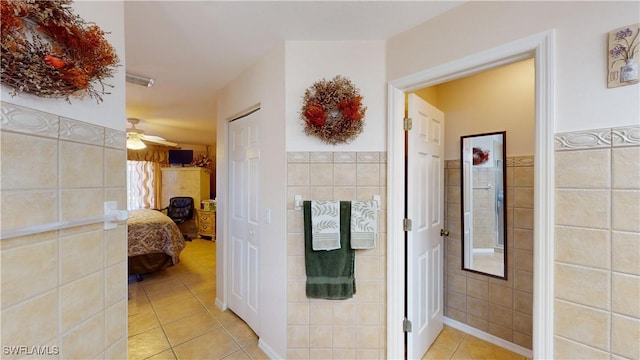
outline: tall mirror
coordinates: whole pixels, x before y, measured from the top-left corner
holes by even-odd
[[[462,269],[507,280],[507,252],[506,229],[507,225],[505,208],[506,204],[506,193],[505,189],[506,179],[506,131],[499,132],[461,136],[461,198],[462,232],[462,256],[463,260]]]

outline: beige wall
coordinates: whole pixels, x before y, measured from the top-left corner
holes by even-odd
[[[520,156],[533,154],[534,145],[534,121],[535,71],[533,58],[489,70],[460,79],[414,91],[419,96],[445,112],[445,159],[458,159],[460,151],[460,136],[499,131],[507,131],[507,156]]]
[[[637,23],[640,10],[640,1],[586,1],[578,3],[569,1],[469,1],[433,19],[390,39],[387,43],[386,54],[387,81],[392,81],[478,53],[544,32],[555,30],[555,56],[553,60],[555,70],[554,93],[557,117],[554,131],[561,132],[637,124],[640,114],[638,103],[640,88],[636,85],[608,89],[606,85],[607,53],[607,33],[622,26]]]
[[[385,110],[386,94],[385,61],[385,42],[381,40],[374,41],[286,41],[286,122],[286,151],[384,151],[386,142]],[[367,109],[362,133],[347,144],[328,144],[313,136],[307,136],[304,132],[304,123],[300,118],[300,110],[303,104],[303,96],[306,89],[321,79],[331,80],[337,75],[349,78],[359,90]]]
[[[286,352],[286,282],[287,274],[285,249],[286,245],[286,182],[285,91],[285,48],[283,44],[276,48],[222,90],[218,99],[216,157],[216,191],[218,211],[216,217],[217,259],[216,275],[218,284],[225,284],[225,248],[230,238],[226,234],[229,221],[227,216],[228,202],[227,196],[229,187],[228,136],[228,122],[256,104],[260,104],[261,108],[255,115],[259,118],[260,164],[261,172],[266,175],[260,177],[261,187],[258,201],[259,205],[261,241],[259,260],[260,270],[260,279],[259,308],[261,329],[256,331],[260,337],[261,348],[273,358],[282,358]],[[221,307],[225,306],[226,295],[224,286],[218,286],[216,294],[216,304]],[[268,209],[273,215],[268,222],[263,215]]]
[[[63,358],[127,358],[127,270],[126,223],[111,230],[103,230],[103,222],[69,229],[7,239],[1,241],[1,319],[2,346],[50,346],[50,352],[57,348]],[[0,222],[4,231],[60,221],[69,221],[104,215],[103,201],[117,200],[119,209],[126,209],[126,169],[125,134],[126,133],[2,102],[2,128],[0,132],[2,176],[0,182],[1,213]]]
[[[556,134],[555,173],[556,192],[555,291],[555,353],[557,358],[617,358],[640,359],[640,254],[640,126],[622,128],[602,129]]]
[[[365,359],[386,358],[386,215],[386,152],[288,152],[288,165],[287,216],[288,220],[287,251],[288,256],[287,317],[287,359]],[[374,195],[380,195],[382,200],[381,208],[378,213],[379,229],[377,247],[371,250],[356,250],[355,270],[356,282],[356,293],[352,299],[343,300],[307,299],[305,292],[304,228],[302,211],[294,209],[294,195],[302,195],[304,200],[371,200]]]
[[[533,277],[533,157],[507,157],[507,205],[506,209],[507,225],[506,241],[508,256],[507,281],[461,270],[462,264],[460,202],[460,164],[458,160],[445,162],[445,184],[446,188],[445,207],[445,222],[451,234],[446,238],[445,257],[445,316],[529,349],[532,347]]]

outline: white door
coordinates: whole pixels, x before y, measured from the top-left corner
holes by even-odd
[[[229,182],[230,186],[229,207],[230,234],[229,239],[229,280],[230,288],[228,300],[228,307],[240,317],[259,335],[259,316],[258,281],[260,238],[259,209],[260,179],[260,153],[258,112],[232,122],[229,124],[230,158]]]
[[[412,121],[412,129],[408,131],[407,144],[407,216],[412,222],[412,229],[408,231],[407,260],[407,317],[411,324],[411,330],[407,335],[407,355],[409,359],[420,359],[443,328],[443,241],[439,231],[443,228],[444,160],[444,113],[411,93],[408,100],[408,114]]]

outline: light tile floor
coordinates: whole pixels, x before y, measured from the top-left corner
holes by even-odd
[[[215,277],[216,247],[214,242],[194,237],[193,242],[188,242],[180,256],[181,260],[179,264],[156,273],[145,275],[143,282],[136,282],[134,276],[129,279],[129,299],[128,303],[129,319],[128,355],[130,360],[147,359],[157,360],[172,359],[265,359],[269,358],[257,347],[258,338],[248,326],[231,311],[222,312],[214,305],[216,284]],[[445,325],[443,330],[422,359],[512,359],[525,360],[523,356],[509,351]]]
[[[134,276],[129,279],[129,299],[128,303],[129,321],[128,356],[130,360],[145,359],[267,359],[266,355],[258,348],[258,338],[247,324],[230,311],[221,312],[214,304],[216,288],[215,272],[216,260],[216,249],[215,242],[197,238],[188,243],[180,255],[181,263],[153,274],[145,275],[143,282],[136,282]]]
[[[474,359],[509,360],[525,360],[526,357],[497,346],[473,336],[446,325],[445,324],[443,329],[422,359],[424,360],[447,359],[463,360]]]

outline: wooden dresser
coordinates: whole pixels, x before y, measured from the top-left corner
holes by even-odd
[[[200,237],[209,238],[215,241],[215,221],[216,213],[215,211],[211,211],[196,209],[197,215],[197,222],[198,234]]]

